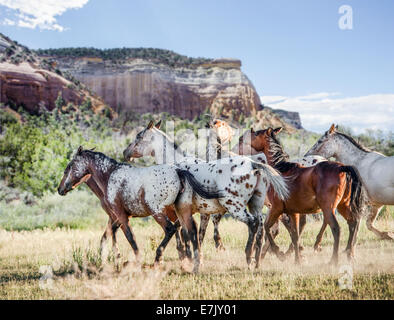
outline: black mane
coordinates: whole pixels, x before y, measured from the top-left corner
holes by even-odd
[[[98,152],[90,150],[83,150],[81,153],[81,155],[87,155],[93,157],[97,156],[97,155],[101,158],[107,159],[111,164],[112,165],[117,165],[124,164],[126,163],[121,163],[110,157],[109,157],[103,153],[102,152]]]
[[[284,151],[282,146],[278,139],[276,137],[274,133],[275,132],[271,132],[268,139],[269,139],[269,151],[271,155],[272,166],[280,172],[283,173],[288,171],[298,166],[298,164],[293,162],[289,162],[289,155]],[[256,133],[258,134],[262,132],[262,130],[261,130]]]
[[[360,150],[366,152],[371,152],[371,150],[363,146],[356,141],[350,136],[347,135],[343,133],[337,132],[334,133],[343,137],[353,144],[356,147]]]

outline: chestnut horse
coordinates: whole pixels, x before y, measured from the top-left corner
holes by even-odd
[[[371,205],[371,210],[366,223],[368,229],[373,232],[382,239],[389,240],[394,240],[394,232],[384,232],[380,231],[374,227],[374,222],[377,216],[384,205],[394,205],[394,156],[388,157],[380,153],[371,150],[361,145],[351,137],[343,133],[337,131],[333,123],[330,128],[324,134],[306,154],[306,156],[316,155],[318,154],[327,157],[334,157],[342,163],[354,166],[358,171],[368,194],[368,198]]]
[[[324,220],[331,228],[334,237],[333,254],[330,262],[337,265],[340,233],[340,228],[335,215],[335,209],[346,219],[349,229],[349,237],[346,250],[349,261],[354,257],[354,247],[364,203],[364,195],[360,178],[353,167],[344,165],[338,162],[324,161],[312,167],[304,167],[300,164],[289,162],[288,158],[276,136],[283,128],[269,129],[256,131],[251,137],[251,145],[255,150],[264,152],[270,164],[282,174],[287,180],[291,195],[284,201],[277,198],[272,192],[268,193],[271,208],[264,224],[268,240],[274,253],[282,260],[284,255],[276,244],[271,233],[271,228],[283,213],[291,216],[292,231],[291,236],[295,252],[295,262],[300,263],[299,244],[299,224],[300,214],[311,214],[323,211]]]
[[[185,170],[181,170],[170,165],[160,165],[147,168],[136,168],[124,163],[119,163],[101,153],[84,149],[80,147],[66,168],[58,189],[59,195],[64,195],[85,181],[91,189],[100,200],[103,208],[109,216],[109,221],[101,241],[101,251],[103,255],[103,247],[108,235],[112,235],[113,243],[113,248],[117,257],[120,255],[117,249],[115,235],[116,231],[120,226],[139,261],[139,252],[137,244],[129,223],[129,217],[145,217],[151,215],[165,231],[165,237],[156,250],[155,263],[159,263],[165,248],[179,225],[179,221],[174,225],[170,220],[175,221],[174,211],[178,218],[183,218],[184,211],[189,205],[180,200],[180,195],[184,192],[188,193],[190,188],[203,198],[208,199],[218,198],[221,194],[208,191],[195,180],[192,174]],[[184,222],[192,231],[185,235],[192,241],[195,257],[195,261],[199,262],[199,245],[195,222],[187,216]],[[198,272],[198,264],[194,265],[194,271]]]

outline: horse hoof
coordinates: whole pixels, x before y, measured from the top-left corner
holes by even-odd
[[[304,246],[300,245],[299,247],[299,251],[304,251]]]
[[[394,240],[394,233],[390,232],[382,232],[382,234],[381,238],[384,240]]]
[[[319,244],[318,246],[314,246],[314,250],[317,254],[317,252],[321,252],[322,250],[322,248]]]
[[[216,249],[218,252],[223,251],[225,251],[226,250],[224,246],[222,245],[224,244],[220,244],[220,245],[216,247]]]
[[[194,267],[192,273],[194,274],[198,274],[199,272],[199,267]]]
[[[278,251],[277,254],[278,259],[283,262],[284,261],[286,260],[286,254],[281,251]]]

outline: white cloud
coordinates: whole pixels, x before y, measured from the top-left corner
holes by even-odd
[[[1,21],[3,25],[24,27],[33,29],[38,28],[41,30],[53,30],[62,31],[66,29],[57,23],[56,16],[60,16],[69,9],[78,9],[83,7],[89,0],[0,0],[0,5],[11,9],[8,13],[10,16]]]
[[[360,133],[367,129],[380,129],[386,131],[394,131],[394,94],[373,94],[365,96],[339,98],[339,93],[315,93],[310,95],[293,97],[277,96],[262,96],[260,101],[264,104],[273,108],[278,108],[286,110],[299,112],[303,127],[309,130],[321,133],[327,130],[332,123],[344,125],[351,128],[356,133]]]

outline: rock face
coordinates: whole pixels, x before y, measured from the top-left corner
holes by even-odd
[[[303,129],[299,113],[297,112],[293,112],[280,109],[275,109],[265,106],[264,106],[260,109],[263,110],[269,111],[278,116],[284,121],[288,124],[297,129]]]
[[[24,62],[18,65],[7,63],[0,63],[0,102],[7,104],[12,103],[16,105],[22,105],[29,113],[37,113],[39,105],[51,110],[55,107],[55,101],[60,91],[64,100],[76,104],[81,104],[85,98],[76,91],[69,88],[73,83],[52,72],[46,70],[33,68],[30,64]]]
[[[103,102],[97,97],[91,96],[88,91],[81,86],[77,87],[74,83],[62,76],[62,73],[58,70],[53,69],[50,65],[43,64],[41,59],[27,48],[20,45],[0,33],[0,103],[17,107],[21,106],[26,110],[32,114],[38,114],[40,107],[52,110],[55,106],[55,102],[60,92],[65,103],[71,103],[78,105],[82,103],[88,98],[91,100],[93,108],[98,111],[105,107]]]
[[[173,67],[163,64],[155,63],[145,59],[131,58],[119,63],[98,58],[92,58],[52,57],[59,69],[70,73],[103,99],[109,106],[119,113],[126,111],[133,111],[138,113],[151,112],[165,112],[186,118],[191,119],[207,110],[225,116],[232,116],[235,120],[241,112],[247,115],[255,112],[260,103],[260,99],[254,87],[247,77],[240,70],[241,64],[240,60],[227,59],[212,60],[192,68],[184,67]]]

